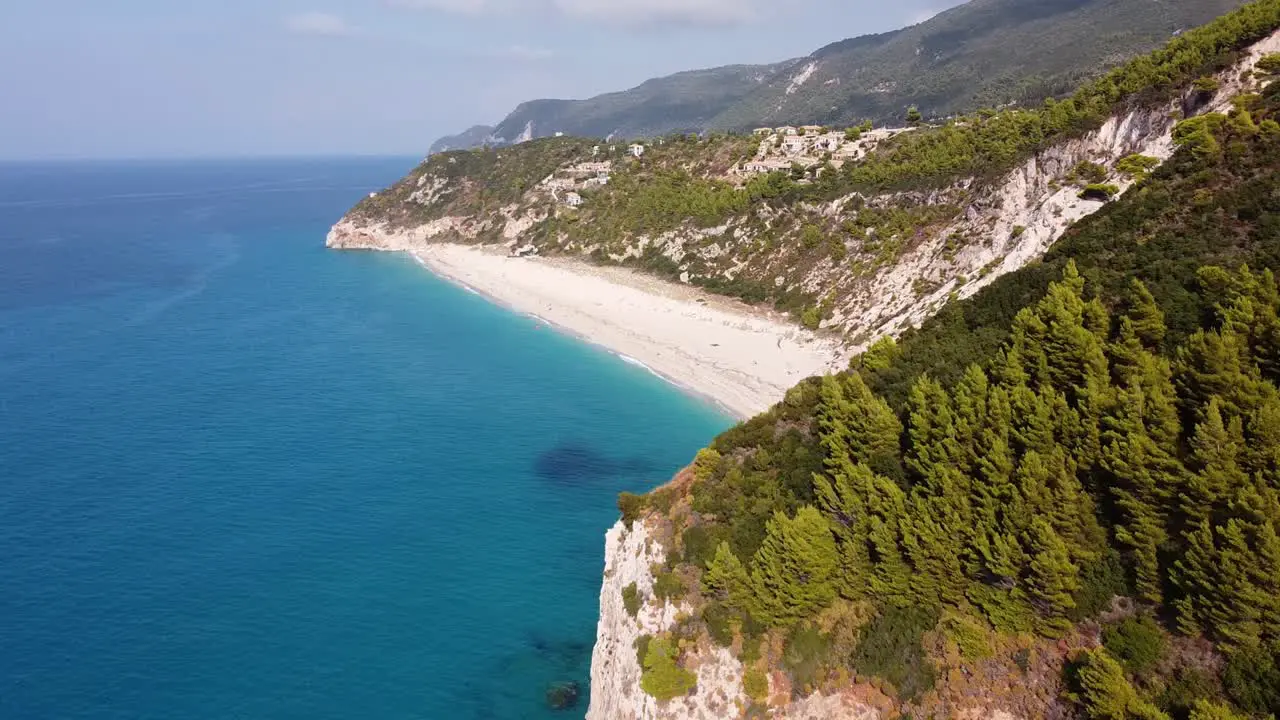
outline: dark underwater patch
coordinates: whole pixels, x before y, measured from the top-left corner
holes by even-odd
[[[637,476],[653,472],[657,469],[656,463],[643,458],[630,458],[618,459],[612,458],[582,443],[571,442],[559,444],[540,454],[533,465],[538,478],[559,484],[580,485],[603,479]]]

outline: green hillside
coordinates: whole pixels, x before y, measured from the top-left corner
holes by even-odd
[[[879,342],[842,375],[803,382],[774,409],[725,433],[699,455],[687,477],[647,496],[619,498],[626,523],[652,512],[669,557],[656,571],[655,593],[687,600],[697,612],[658,639],[670,648],[708,641],[730,647],[747,665],[746,689],[762,709],[763,672],[783,672],[794,693],[859,686],[864,699],[918,717],[948,717],[976,698],[1032,717],[1147,718],[1260,718],[1280,712],[1280,290],[1274,274],[1280,257],[1280,85],[1242,98],[1229,114],[1202,116],[1179,125],[1177,154],[1136,189],[1076,226],[1041,262],[1012,273],[896,342]],[[1241,31],[1263,16],[1276,28],[1280,2],[1265,0],[1216,25]]]
[[[793,72],[778,77],[714,119],[713,128],[744,128],[763,123],[805,122],[848,124],[865,117],[882,123],[901,119],[908,106],[917,106],[926,117],[939,117],[1009,104],[1036,105],[1044,98],[1067,94],[1081,82],[1140,53],[1162,45],[1176,33],[1204,23],[1243,4],[1240,0],[1201,0],[1194,2],[1152,2],[1148,0],[973,0],[917,25],[887,34],[835,43],[799,61],[800,68],[812,62],[815,72],[803,85],[792,86]]]
[[[908,106],[917,105],[927,116],[938,117],[1011,104],[1038,105],[1044,98],[1068,93],[1082,81],[1161,45],[1177,32],[1202,24],[1242,4],[1243,0],[972,0],[915,26],[878,35],[856,37],[831,44],[806,57],[770,65],[742,65],[692,71],[650,80],[632,89],[579,100],[545,99],[523,103],[493,128],[483,127],[436,141],[431,152],[513,142],[528,132],[535,138],[552,136],[557,132],[578,136],[634,138],[715,129],[741,130],[761,125],[808,124],[852,125],[866,118],[880,125],[900,122]],[[811,63],[814,73],[801,85],[792,82]]]

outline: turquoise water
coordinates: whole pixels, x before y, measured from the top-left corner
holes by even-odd
[[[0,166],[0,718],[533,718],[582,716],[547,712],[542,695],[548,682],[587,679],[602,564],[602,535],[615,518],[614,495],[659,484],[730,421],[634,366],[436,279],[401,255],[326,251],[322,242],[328,226],[357,198],[398,178],[412,160],[338,160],[232,163]]]

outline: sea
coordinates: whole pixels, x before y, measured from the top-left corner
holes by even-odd
[[[413,718],[470,720],[581,717],[585,711],[607,528],[615,521],[618,491],[644,491],[665,481],[732,420],[637,366],[441,280],[400,254],[332,251],[323,246],[328,227],[365,194],[391,184],[415,163],[412,158],[0,164],[0,719]],[[554,712],[545,703],[549,685],[576,681],[583,691],[576,708]]]

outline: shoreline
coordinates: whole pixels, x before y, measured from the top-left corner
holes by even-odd
[[[529,316],[566,335],[598,347],[650,373],[740,421],[756,415],[782,399],[789,388],[807,377],[842,368],[848,358],[837,342],[733,301],[621,268],[601,267],[566,258],[512,257],[493,248],[442,244],[415,248],[407,251],[421,267],[441,278],[509,310]]]

